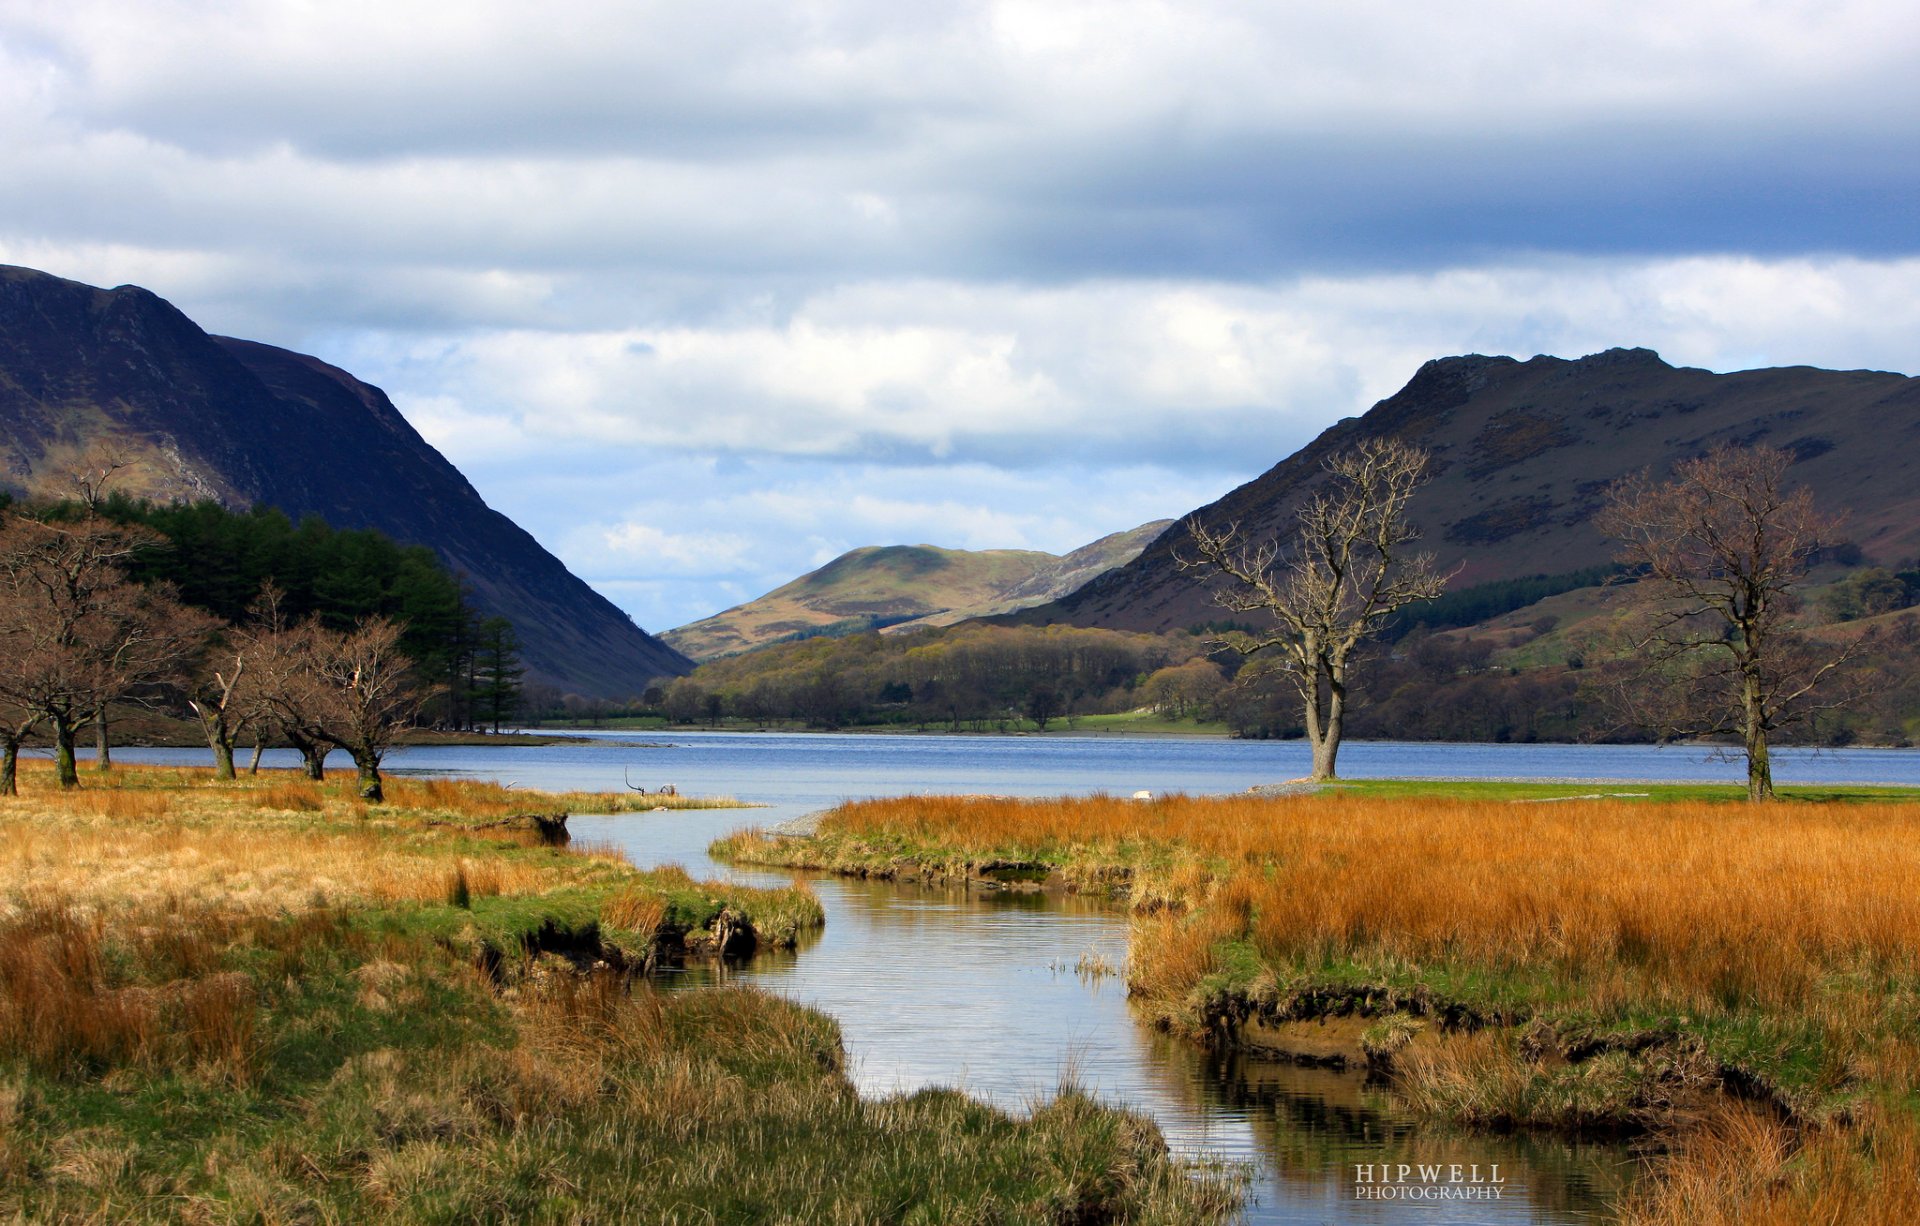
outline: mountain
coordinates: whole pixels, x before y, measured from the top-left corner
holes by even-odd
[[[298,519],[314,514],[340,529],[376,529],[404,543],[428,546],[470,584],[476,607],[514,622],[530,678],[587,696],[618,698],[640,692],[652,678],[689,672],[691,662],[643,631],[508,518],[489,508],[465,478],[409,425],[382,391],[316,358],[245,340],[210,336],[165,300],[137,286],[100,289],[25,268],[0,266],[0,486],[51,497],[71,493],[63,475],[91,448],[104,444],[131,463],[114,488],[159,500],[212,498],[235,508],[267,503]]]
[[[1661,475],[1675,462],[1722,443],[1769,444],[1796,454],[1791,477],[1811,487],[1822,510],[1848,513],[1847,532],[1869,562],[1889,563],[1920,557],[1920,379],[1894,373],[1791,367],[1722,374],[1670,365],[1649,349],[1615,349],[1578,359],[1459,356],[1427,362],[1404,388],[1358,418],[1345,419],[1260,476],[1194,513],[1212,527],[1236,523],[1251,537],[1285,534],[1302,496],[1317,482],[1326,456],[1370,438],[1398,436],[1432,451],[1434,478],[1415,498],[1410,511],[1442,567],[1461,567],[1451,588],[1580,570],[1609,563],[1613,550],[1591,524],[1611,481],[1645,467]],[[1100,576],[1064,598],[1015,614],[1011,620],[1156,631],[1193,625],[1225,616],[1174,560],[1188,534],[1176,527],[1128,564]]]
[[[1064,555],[1018,550],[964,551],[926,545],[866,547],[847,552],[824,566],[757,599],[663,634],[662,639],[694,660],[704,661],[795,638],[885,628],[949,624],[972,617],[1003,613],[1053,599],[1081,587],[1096,576],[1132,559],[1173,522],[1161,520],[1107,536]]]

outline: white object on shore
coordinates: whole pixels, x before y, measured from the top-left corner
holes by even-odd
[[[1149,800],[1153,799],[1153,793],[1149,790],[1140,790],[1133,793],[1132,799],[1137,800]]]

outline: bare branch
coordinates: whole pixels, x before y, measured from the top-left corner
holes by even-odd
[[[1180,569],[1202,573],[1216,602],[1233,612],[1261,612],[1273,622],[1272,634],[1224,636],[1216,642],[1248,655],[1271,650],[1281,656],[1303,699],[1308,734],[1315,746],[1315,777],[1332,777],[1355,650],[1404,606],[1439,596],[1451,576],[1438,571],[1430,554],[1406,552],[1419,535],[1405,513],[1412,496],[1427,477],[1428,453],[1396,440],[1374,440],[1326,459],[1326,485],[1297,509],[1295,533],[1287,540],[1247,541],[1237,523],[1216,530],[1195,517],[1186,524],[1194,555],[1174,555]]]

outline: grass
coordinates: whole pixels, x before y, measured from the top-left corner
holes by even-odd
[[[1323,790],[1340,794],[1382,799],[1426,797],[1451,800],[1566,800],[1577,799],[1744,802],[1747,795],[1744,783],[1700,783],[1599,780],[1573,781],[1410,778],[1344,780],[1320,786]],[[1778,784],[1776,801],[1810,803],[1865,803],[1889,801],[1920,801],[1920,787],[1860,784]]]
[[[1852,1188],[1889,1221],[1920,1212],[1914,1179],[1889,1175],[1874,1155],[1920,1128],[1920,803],[1848,790],[1881,803],[1722,804],[1689,787],[1641,799],[1527,803],[1536,785],[1488,784],[1434,796],[1431,784],[1392,784],[1293,797],[996,799],[927,797],[861,802],[837,809],[810,841],[737,836],[725,849],[744,858],[881,875],[983,877],[992,864],[1041,864],[1069,888],[1123,887],[1134,918],[1128,985],[1150,1014],[1173,1031],[1287,1048],[1294,1031],[1344,1017],[1366,1021],[1349,1058],[1390,1076],[1417,1110],[1481,1127],[1643,1132],[1686,1144],[1636,1210],[1647,1221],[1709,1188],[1744,1187],[1715,1172],[1742,1148],[1706,1128],[1733,1100],[1762,1104],[1795,1192],[1777,1197],[1781,1220],[1821,1220],[1828,1186]]]
[[[204,772],[123,766],[77,793],[58,793],[46,772],[29,765],[22,797],[0,801],[0,1220],[83,1222],[1215,1221],[1233,1207],[1231,1186],[1189,1178],[1144,1119],[1096,1104],[1071,1087],[1019,1118],[944,1091],[863,1102],[845,1077],[837,1027],[825,1016],[749,988],[660,993],[633,975],[668,957],[792,941],[821,914],[805,890],[752,890],[697,881],[677,869],[641,873],[613,854],[560,847],[517,814],[632,807],[624,796],[550,796],[449,781],[395,780],[386,806],[355,803],[348,782],[318,786],[282,773],[218,785]]]
[[[1226,736],[1230,730],[1225,721],[1200,721],[1192,719],[1169,719],[1150,710],[1141,709],[1113,714],[1093,714],[1078,716],[1070,729],[1064,720],[1055,722],[1054,728],[1078,734],[1126,733],[1144,735]]]

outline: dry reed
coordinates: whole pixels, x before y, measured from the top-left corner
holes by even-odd
[[[921,798],[860,802],[835,812],[832,830],[922,840],[983,858],[1009,852],[1142,862],[1155,844],[1188,853],[1140,875],[1135,899],[1208,906],[1212,938],[1245,921],[1245,934],[1266,957],[1310,963],[1360,956],[1418,966],[1443,960],[1498,969],[1527,968],[1600,980],[1627,967],[1637,989],[1654,988],[1683,1003],[1811,1006],[1825,980],[1839,972],[1882,979],[1914,976],[1920,960],[1920,805],[1748,807],[1696,802],[1626,805],[1596,801],[1540,806],[1424,798],[1174,798],[1147,804],[1101,797],[1039,801]],[[1178,953],[1197,963],[1196,940]]]
[[[1920,1122],[1904,1112],[1880,1113],[1865,1121],[1822,1128],[1803,1138],[1771,1114],[1737,1102],[1725,1104],[1702,1127],[1694,1131],[1620,1209],[1622,1226],[1909,1226],[1920,1219]]]

